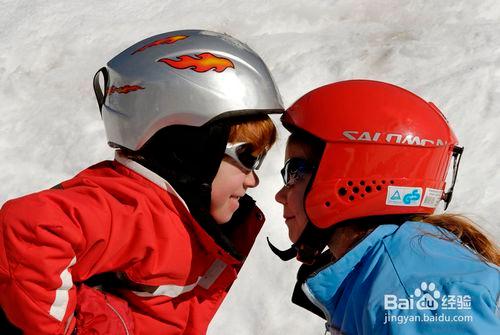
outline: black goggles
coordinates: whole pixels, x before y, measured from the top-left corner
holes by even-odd
[[[291,186],[303,179],[305,174],[313,172],[315,168],[315,166],[311,164],[306,160],[302,158],[291,158],[287,160],[284,166],[280,171],[284,182],[285,186]]]
[[[239,142],[237,143],[228,143],[225,150],[225,154],[233,159],[243,169],[248,172],[259,169],[267,153],[267,151],[261,154],[256,157],[251,153],[254,151],[253,147],[251,143],[243,142]]]

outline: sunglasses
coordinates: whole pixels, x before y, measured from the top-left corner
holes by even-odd
[[[305,174],[313,172],[315,168],[315,166],[311,164],[306,160],[302,158],[291,158],[287,160],[284,166],[280,171],[284,182],[285,186],[291,186],[295,184],[304,178]]]
[[[243,169],[248,172],[259,169],[268,151],[266,151],[256,157],[252,153],[254,149],[251,143],[243,142],[239,142],[237,143],[228,143],[225,150],[225,154],[230,157]]]

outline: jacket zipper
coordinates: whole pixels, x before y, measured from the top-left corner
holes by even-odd
[[[120,314],[109,302],[106,296],[106,302],[107,306],[109,306],[112,311],[117,315],[121,322],[124,328],[126,335],[130,335],[130,334],[127,327],[125,322],[123,318]]]
[[[305,282],[301,285],[302,289],[302,290],[308,299],[317,307],[323,312],[327,320],[326,324],[325,325],[326,328],[325,335],[329,332],[331,332],[331,317],[329,311],[317,300],[309,289]]]

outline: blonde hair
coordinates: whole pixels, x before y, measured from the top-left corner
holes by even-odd
[[[464,245],[480,256],[483,260],[494,264],[500,267],[500,253],[498,248],[477,226],[472,220],[463,215],[457,214],[447,214],[429,215],[421,215],[413,217],[411,220],[423,222],[445,229],[455,235],[461,242]]]
[[[253,144],[253,150],[252,154],[259,155],[267,151],[275,143],[277,136],[277,131],[275,125],[267,114],[259,114],[246,117],[247,118],[241,120],[241,122],[233,124],[230,129],[228,141],[233,143],[238,142],[245,142]]]

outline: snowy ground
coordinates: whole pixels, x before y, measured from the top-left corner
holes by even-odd
[[[374,0],[240,1],[172,1],[158,0],[107,2],[93,0],[77,1],[0,0],[0,118],[0,204],[11,198],[52,186],[95,162],[112,157],[112,150],[106,147],[105,135],[91,87],[91,79],[96,70],[116,54],[133,43],[151,35],[177,29],[199,28],[228,33],[246,42],[264,58],[273,73],[287,106],[305,92],[329,82],[354,78],[368,78],[391,82],[402,86],[437,104],[447,116],[465,150],[451,211],[469,214],[499,242],[500,236],[497,207],[500,203],[500,51],[500,2],[495,0],[429,1]],[[267,248],[264,237],[269,236],[281,247],[287,246],[287,236],[281,216],[281,208],[273,200],[281,182],[278,173],[282,163],[286,132],[281,130],[281,140],[269,156],[261,171],[261,189],[252,192],[269,218],[247,264],[209,329],[209,335],[285,334],[289,335],[322,334],[324,329],[322,320],[292,305],[289,298],[298,264],[279,262]]]

